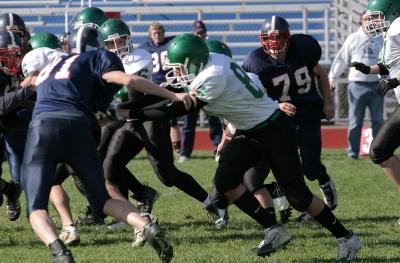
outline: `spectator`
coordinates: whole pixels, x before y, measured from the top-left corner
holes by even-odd
[[[377,74],[365,74],[357,70],[362,63],[368,65],[374,65],[378,63],[379,57],[379,53],[383,45],[383,36],[371,37],[366,32],[367,17],[364,11],[360,16],[360,28],[355,32],[349,35],[333,61],[329,74],[330,86],[333,90],[336,85],[335,81],[349,66],[354,68],[350,68],[348,76],[349,83],[348,88],[349,116],[348,141],[349,145],[347,153],[349,158],[355,160],[359,158],[361,132],[366,109],[368,106],[371,115],[372,131],[373,137],[375,137],[383,123],[383,97],[380,97],[377,93],[378,80],[379,78]]]
[[[195,136],[197,121],[199,113],[199,110],[186,114],[184,117],[184,124],[182,130],[182,138],[183,136],[182,144],[182,148],[181,155],[178,162],[183,162],[188,161],[191,157],[194,145]],[[210,133],[210,139],[213,146],[214,155],[221,140],[222,136],[222,126],[219,118],[212,116],[207,116],[208,118]],[[195,20],[192,26],[192,33],[198,36],[204,40],[208,38],[207,34],[207,30],[205,24],[200,20]]]

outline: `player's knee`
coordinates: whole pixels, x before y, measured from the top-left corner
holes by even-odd
[[[389,151],[385,150],[382,146],[377,143],[373,143],[376,141],[373,141],[370,148],[369,155],[371,160],[376,164],[380,164],[385,161],[392,157],[394,153],[393,151]]]
[[[286,196],[291,206],[296,210],[301,212],[306,210],[311,203],[313,198],[313,195],[310,190],[306,187],[301,187],[301,188],[294,185],[294,186],[286,188],[285,189]]]

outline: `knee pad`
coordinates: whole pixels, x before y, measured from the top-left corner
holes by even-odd
[[[372,162],[376,164],[380,164],[393,156],[394,152],[390,151],[387,151],[375,143],[374,142],[376,141],[373,141],[370,148],[369,155]]]
[[[265,167],[251,167],[245,174],[243,178],[243,183],[244,185],[250,193],[254,193],[255,192],[264,186],[264,182],[268,174],[269,170],[269,169]]]
[[[302,212],[306,210],[311,203],[313,198],[313,195],[307,186],[305,185],[301,187],[297,185],[292,185],[284,187],[283,188],[286,194],[286,196],[291,206],[296,210]]]

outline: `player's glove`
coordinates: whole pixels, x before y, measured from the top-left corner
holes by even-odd
[[[388,91],[395,88],[400,85],[400,83],[398,79],[397,78],[393,78],[391,79],[384,79],[380,81],[378,87],[377,91],[378,95],[383,97]]]
[[[353,62],[348,66],[351,67],[355,67],[355,69],[365,74],[369,74],[370,72],[370,67],[360,62]]]

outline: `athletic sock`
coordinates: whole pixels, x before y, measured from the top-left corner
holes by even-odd
[[[330,179],[329,175],[327,173],[325,166],[321,165],[321,174],[317,179],[319,183],[319,185],[325,185]]]
[[[314,217],[316,221],[317,221],[328,230],[337,238],[345,237],[349,235],[350,233],[339,221],[332,212],[327,205],[324,205],[324,207],[320,214]]]
[[[194,198],[200,202],[202,202],[207,198],[208,194],[197,182],[193,177],[186,173],[180,171],[175,181],[174,186],[176,187],[190,196]]]
[[[277,224],[275,212],[275,208],[271,207],[265,209],[261,206],[256,198],[249,192],[245,191],[241,197],[235,201],[235,205],[241,210],[252,218],[265,228],[268,228],[272,226]]]

